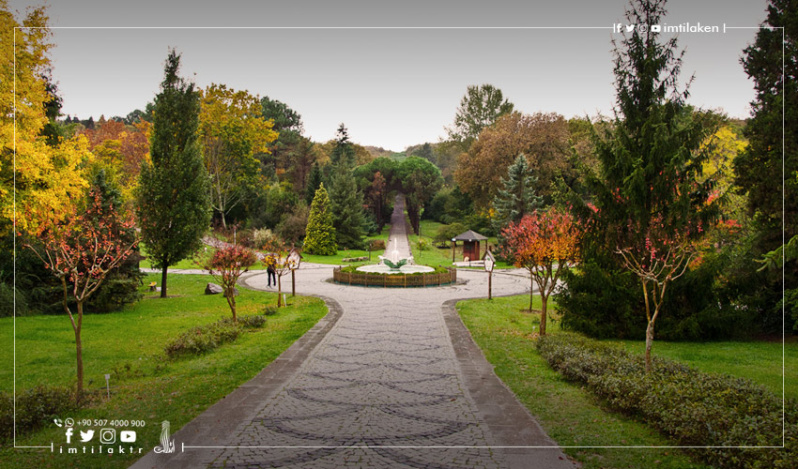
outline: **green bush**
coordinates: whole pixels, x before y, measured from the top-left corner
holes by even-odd
[[[62,416],[67,412],[76,409],[75,397],[74,392],[66,388],[40,386],[16,393],[16,426],[17,434],[28,432],[42,427],[57,417]],[[14,421],[14,414],[13,395],[8,393],[0,393],[0,440],[9,440],[13,437]]]
[[[168,357],[173,359],[186,355],[198,355],[212,350],[226,343],[234,341],[241,333],[243,329],[260,328],[265,324],[267,318],[257,315],[239,317],[237,323],[233,322],[232,318],[225,318],[207,325],[194,327],[167,343],[164,349]]]
[[[240,327],[251,329],[262,328],[266,321],[266,319],[264,316],[258,315],[246,315],[238,318],[238,323]]]
[[[576,334],[562,333],[540,338],[537,343],[538,350],[551,366],[569,380],[580,382],[615,409],[639,418],[676,440],[681,446],[780,446],[782,441],[782,400],[764,388],[744,379],[703,373],[687,366],[655,357],[652,374],[645,374],[644,357],[631,354],[619,347],[606,344]],[[718,468],[793,468],[798,448],[798,403],[791,401],[787,403],[786,449],[726,449],[696,450],[697,455]]]
[[[270,316],[274,315],[278,312],[278,308],[274,305],[266,305],[265,307],[264,305],[263,313],[261,313],[265,316]]]
[[[416,243],[418,250],[423,251],[428,250],[430,246],[430,244],[428,240],[424,238],[419,238],[417,242]]]

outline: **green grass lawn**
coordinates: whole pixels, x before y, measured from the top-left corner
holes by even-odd
[[[315,255],[306,253],[302,253],[303,257],[302,262],[335,265],[349,265],[341,261],[345,258],[368,257],[370,253],[366,250],[339,250],[336,255],[328,256]],[[380,234],[372,236],[365,237],[364,241],[368,242],[374,240],[383,240],[387,247],[390,230],[390,225],[386,225]],[[384,249],[378,249],[371,252],[372,263],[378,262],[378,256],[383,254]]]
[[[580,386],[565,381],[560,374],[552,370],[535,349],[531,334],[539,329],[539,315],[520,312],[528,307],[529,295],[522,295],[491,300],[472,300],[459,302],[457,308],[461,317],[497,374],[539,420],[542,426],[555,441],[564,446],[603,446],[620,445],[658,446],[674,444],[644,424],[605,409],[598,400]],[[764,342],[660,343],[654,343],[654,354],[682,362],[707,372],[725,373],[750,379],[781,395],[781,344]],[[665,449],[566,449],[567,453],[582,462],[585,468],[616,468],[639,467],[684,468],[705,466],[690,460],[682,451]],[[787,396],[798,397],[798,344],[790,343],[787,347]],[[624,341],[625,347],[642,354],[644,345],[642,341]],[[557,333],[560,324],[554,320],[547,325],[549,333]],[[536,308],[540,301],[536,296]]]
[[[316,323],[328,311],[321,300],[308,297],[288,298],[289,306],[268,317],[264,328],[246,332],[234,342],[201,356],[172,361],[167,360],[163,348],[167,341],[194,326],[213,322],[232,313],[221,295],[209,297],[202,293],[209,276],[173,275],[169,277],[169,298],[159,299],[147,291],[143,300],[116,313],[84,316],[83,340],[86,387],[98,396],[99,403],[69,415],[74,418],[147,420],[147,427],[138,430],[138,443],[147,450],[158,444],[161,420],[170,420],[173,433],[214,403],[257,374]],[[67,316],[33,316],[16,319],[16,387],[20,390],[39,384],[74,386],[75,360],[74,337]],[[119,455],[109,456],[89,455],[67,458],[49,453],[6,449],[0,450],[0,467],[87,467],[91,468],[126,467],[139,456]],[[265,304],[276,304],[276,294],[239,288],[238,315],[260,314]],[[63,430],[50,425],[44,429],[17,439],[17,445],[44,445],[65,443]],[[12,363],[12,319],[3,317],[0,321],[0,335],[8,345],[0,350],[0,361]],[[0,372],[0,389],[11,392],[14,373],[9,365]],[[103,400],[106,373],[111,374],[111,401]],[[145,284],[157,278],[156,274],[145,278]]]

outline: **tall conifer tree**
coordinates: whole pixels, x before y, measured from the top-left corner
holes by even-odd
[[[330,201],[327,192],[322,182],[312,202],[306,230],[306,235],[304,243],[304,250],[310,254],[325,255],[334,255],[337,253],[336,242],[336,235],[331,211],[330,210]]]
[[[346,165],[340,164],[334,168],[331,180],[330,201],[338,246],[342,248],[360,248],[363,243],[363,197],[357,186],[353,173]]]
[[[508,167],[508,177],[502,180],[503,187],[494,199],[493,205],[496,211],[495,219],[500,229],[505,227],[511,222],[516,223],[520,222],[524,215],[530,214],[540,205],[542,198],[536,195],[534,189],[537,180],[527,162],[526,158],[523,154],[519,154],[514,163]]]
[[[143,239],[154,267],[162,268],[161,297],[167,297],[167,275],[168,267],[191,255],[201,247],[201,240],[210,223],[209,177],[204,166],[197,136],[200,107],[199,97],[192,84],[177,76],[181,57],[172,49],[166,61],[164,80],[161,85],[161,91],[156,97],[150,150],[152,163],[143,165],[140,177],[140,185],[137,195],[137,207]]]

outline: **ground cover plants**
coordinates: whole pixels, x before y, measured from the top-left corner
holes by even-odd
[[[539,421],[547,433],[559,444],[565,446],[673,446],[677,443],[637,417],[612,409],[606,400],[590,392],[586,384],[570,381],[550,367],[536,347],[534,338],[539,329],[539,315],[527,313],[528,295],[520,295],[511,297],[462,301],[457,304],[458,313],[490,363],[495,366],[495,372]],[[656,344],[655,357],[666,357],[710,374],[728,374],[738,377],[749,377],[768,389],[768,393],[781,396],[781,343],[758,341],[690,343],[661,341]],[[705,467],[698,454],[688,455],[677,449],[634,448],[630,449],[595,448],[565,448],[566,453],[575,458],[586,468],[666,467],[678,468]],[[793,343],[786,343],[786,393],[788,398],[798,398],[798,383],[796,369],[798,362],[798,347]],[[619,350],[627,352],[643,363],[643,339],[635,341],[600,341]],[[562,335],[560,318],[555,310],[549,325],[548,334],[555,340]],[[534,308],[541,308],[537,297]]]

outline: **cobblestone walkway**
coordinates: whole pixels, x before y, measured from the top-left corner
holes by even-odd
[[[419,468],[431,469],[531,467],[571,467],[569,462],[521,407],[512,409],[528,418],[520,424],[508,420],[506,407],[498,410],[492,427],[486,421],[492,412],[475,401],[471,394],[482,391],[482,399],[502,408],[490,396],[509,392],[501,385],[491,388],[484,369],[475,372],[456,355],[442,309],[443,302],[454,298],[486,296],[484,272],[466,273],[467,285],[420,289],[378,289],[330,284],[330,267],[304,266],[297,290],[334,297],[343,314],[298,364],[273,385],[261,389],[254,385],[244,396],[204,413],[206,422],[187,424],[183,439],[196,447],[160,466],[157,454],[143,459],[135,467],[288,468]],[[552,447],[538,452],[528,450],[506,451],[498,448],[508,441],[497,441],[491,430],[496,423],[510,427],[512,437],[520,435],[516,444],[537,444]],[[409,255],[403,213],[395,213],[387,252],[398,249],[403,257]],[[529,281],[527,277],[506,275],[501,281],[494,280],[495,293],[523,292]],[[264,289],[265,275],[259,274],[246,279],[249,286]],[[215,421],[218,428],[215,434],[205,429]],[[247,409],[239,409],[231,402],[238,399]],[[225,415],[237,408],[239,416]],[[191,437],[192,424],[198,433]],[[510,393],[514,405],[519,406]]]

